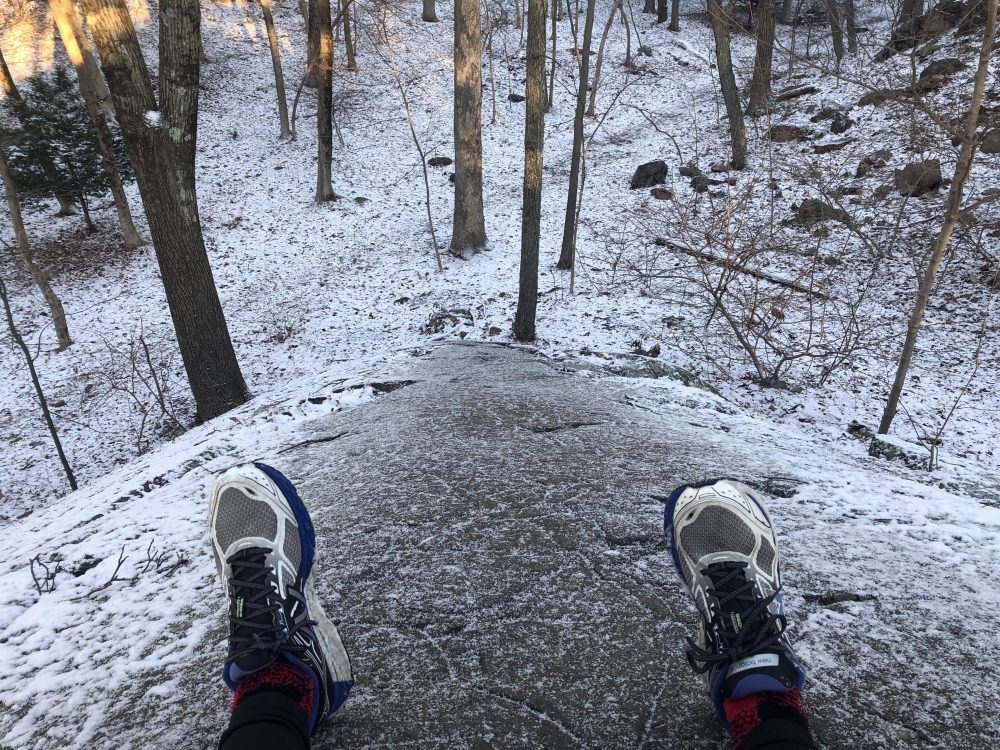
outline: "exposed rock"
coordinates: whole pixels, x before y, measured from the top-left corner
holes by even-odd
[[[867,155],[863,158],[856,171],[856,177],[860,178],[866,175],[873,169],[885,166],[892,155],[890,149],[881,149],[871,154]]]
[[[433,334],[440,333],[450,327],[456,327],[463,324],[473,325],[474,320],[471,311],[463,308],[456,308],[452,309],[438,309],[432,312],[427,321],[421,328],[420,332],[426,334]]]
[[[451,165],[454,162],[451,158],[443,156],[436,156],[428,159],[427,162],[428,165],[434,167],[443,167]]]
[[[667,166],[665,162],[661,160],[656,160],[640,165],[635,171],[631,179],[630,189],[646,188],[665,183],[667,174]]]
[[[913,94],[910,89],[876,89],[865,94],[858,102],[858,106],[878,106],[888,101],[907,97]]]
[[[846,222],[849,218],[845,211],[822,201],[817,199],[805,199],[797,206],[793,206],[794,216],[792,222],[805,227],[809,227],[828,220],[834,220]]]
[[[916,17],[896,28],[888,44],[874,58],[875,62],[884,62],[899,52],[913,47],[925,41],[940,35],[956,24],[958,19],[945,14],[940,8],[934,8],[926,14]]]
[[[814,152],[817,154],[824,154],[839,151],[856,140],[852,138],[848,138],[829,142],[814,144]]]
[[[1000,128],[995,128],[983,134],[980,143],[980,152],[987,154],[995,154],[1000,153]]]
[[[525,101],[525,96],[515,93],[510,93],[508,97],[508,101],[515,103],[520,103]]]
[[[841,112],[836,114],[832,119],[831,128],[831,132],[834,134],[843,134],[856,123],[845,113]]]
[[[701,170],[692,162],[687,163],[689,164],[679,167],[679,175],[686,177],[694,177],[701,173]]]
[[[785,90],[777,94],[776,99],[777,102],[782,102],[787,101],[806,95],[818,93],[818,87],[810,85],[806,85],[804,86],[796,86]]]
[[[855,196],[860,195],[862,191],[860,186],[852,185],[845,185],[838,188],[837,193],[838,197],[851,196]]]
[[[651,197],[658,200],[672,200],[674,196],[673,191],[662,187],[655,187],[650,192]]]
[[[793,141],[807,140],[810,134],[808,130],[799,126],[788,124],[779,124],[771,126],[769,133],[770,140],[777,143],[785,143]]]
[[[927,469],[929,453],[921,450],[916,446],[910,446],[894,440],[885,435],[874,435],[868,450],[870,456],[901,462],[913,469]]]
[[[708,191],[710,183],[709,178],[703,173],[700,172],[691,178],[691,185],[696,193],[704,193]]]
[[[831,120],[846,113],[849,108],[836,102],[831,103],[824,103],[824,105],[814,116],[810,118],[810,122],[817,123],[827,120]]]
[[[653,53],[652,48],[647,45],[640,45],[638,49],[638,54],[640,55],[652,57]]]
[[[729,163],[725,162],[715,162],[710,167],[710,172],[717,173],[722,173],[730,171],[731,168]]]
[[[937,189],[941,185],[942,179],[940,160],[932,159],[908,164],[901,169],[894,169],[895,185],[900,194],[906,196],[918,196]]]
[[[957,58],[945,58],[933,62],[929,65],[921,72],[919,77],[921,81],[934,77],[951,75],[965,68],[966,64],[961,60]]]

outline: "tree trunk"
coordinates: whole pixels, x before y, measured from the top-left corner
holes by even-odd
[[[857,53],[858,49],[856,18],[855,4],[854,0],[845,0],[846,29],[848,42],[848,49],[849,53],[853,54]]]
[[[604,50],[612,23],[621,5],[621,0],[615,0],[602,34],[596,59],[594,76],[591,88],[589,103],[587,111],[588,116],[595,116],[596,100],[596,96],[600,81],[600,77],[604,54]]]
[[[15,324],[6,286],[2,278],[0,278],[0,302],[3,306],[9,332],[11,336],[21,351],[28,369],[40,408],[46,423],[71,490],[77,490],[77,481],[64,451],[55,425],[28,346],[24,340]]]
[[[544,132],[545,90],[545,13],[544,0],[528,0],[528,19],[524,173],[522,201],[521,250],[518,303],[513,332],[518,341],[532,341],[535,337],[535,321],[538,293],[538,277]]]
[[[551,55],[549,81],[547,105],[546,112],[552,108],[554,101],[554,94],[557,54],[557,8],[561,7],[558,0],[550,0],[552,8],[551,15]]]
[[[966,118],[959,156],[946,204],[944,221],[932,255],[919,286],[915,305],[909,320],[905,339],[895,377],[878,430],[879,434],[887,434],[898,409],[899,400],[905,383],[922,320],[930,298],[936,276],[950,240],[951,235],[961,214],[964,186],[972,168],[976,146],[978,118],[988,73],[990,54],[996,28],[998,0],[985,0],[986,19],[974,87]]]
[[[844,48],[843,29],[837,4],[838,0],[823,0],[828,14],[831,27],[834,52],[838,66],[844,55]]]
[[[316,9],[317,3],[321,0],[308,0],[306,25],[307,29],[307,66],[304,80],[306,88],[318,88],[320,79],[319,61],[320,47],[320,35]]]
[[[672,0],[671,7],[671,13],[670,22],[667,29],[673,32],[677,32],[680,30],[679,23],[679,0]]]
[[[205,247],[198,212],[195,181],[198,87],[200,68],[200,11],[198,0],[160,0],[159,82],[160,106],[158,110],[148,71],[124,0],[82,0],[95,39],[130,158],[136,174],[182,359],[197,407],[198,420],[211,419],[245,402],[248,396],[222,310]]]
[[[732,150],[732,168],[743,169],[746,165],[746,137],[743,116],[731,58],[730,41],[728,22],[718,0],[708,0],[708,10],[715,40],[717,64],[722,92],[728,118]]]
[[[480,0],[455,0],[454,75],[455,195],[452,238],[449,253],[459,257],[466,257],[484,247],[486,242],[483,202],[482,173],[482,123],[481,118],[482,92]]]
[[[792,23],[793,0],[783,0],[781,19],[783,23],[788,24]]]
[[[53,290],[43,269],[35,262],[24,225],[15,183],[9,169],[5,151],[0,147],[0,178],[3,184],[15,237],[17,248],[22,260],[46,302],[52,318],[57,338],[59,350],[64,350],[72,344],[64,309],[58,296]]]
[[[337,199],[332,187],[332,140],[333,136],[332,115],[332,87],[333,45],[330,0],[316,0],[312,3],[314,7],[316,31],[319,42],[316,63],[318,69],[317,130],[318,137],[316,201],[321,202]]]
[[[284,140],[290,140],[292,136],[290,130],[285,86],[280,51],[269,0],[260,0],[268,41],[276,87],[280,126],[280,138]]]
[[[617,0],[617,5],[620,13],[621,21],[625,28],[626,34],[626,54],[624,63],[624,67],[630,71],[633,67],[631,37],[631,28],[629,19],[626,16],[622,0]]]
[[[658,24],[667,22],[669,19],[669,8],[667,0],[657,0],[656,9],[656,20]]]
[[[426,22],[437,22],[438,20],[436,15],[435,0],[423,0],[423,5],[422,20]]]
[[[656,14],[657,12],[657,0],[645,0],[643,8],[643,13]]]
[[[79,76],[94,93],[103,111],[107,114],[114,114],[108,89],[81,21],[71,0],[49,0],[52,15],[68,54]],[[71,51],[69,44],[73,44],[75,49]],[[68,26],[68,30],[64,31],[64,25]],[[73,41],[67,43],[67,37]]]
[[[773,60],[775,29],[775,15],[774,0],[761,0],[758,5],[759,13],[757,28],[757,46],[752,79],[750,86],[750,98],[747,110],[748,116],[755,117],[763,115],[769,108],[771,93],[772,64]]]
[[[352,34],[350,7],[352,0],[340,0],[340,15],[342,20],[346,59],[346,69],[353,72],[358,70]]]
[[[572,269],[575,257],[576,237],[576,203],[578,198],[580,165],[584,134],[584,115],[589,76],[589,62],[596,0],[588,0],[584,30],[583,45],[579,70],[579,84],[574,125],[574,138],[570,169],[569,187],[560,256],[556,267],[563,270]]]
[[[899,24],[900,26],[910,21],[915,15],[915,10],[916,0],[903,0],[901,7],[899,19]]]
[[[49,0],[52,15],[67,53],[77,72],[80,91],[90,118],[94,126],[103,169],[109,184],[126,247],[133,249],[145,244],[136,230],[128,201],[118,171],[112,136],[104,112],[101,107],[99,90],[94,88],[95,82],[99,80],[103,86],[104,82],[99,70],[88,70],[87,60],[96,69],[96,62],[88,50],[85,54],[75,30],[81,26],[71,0]],[[84,206],[85,221],[89,222],[89,213]]]
[[[47,152],[41,156],[41,162],[40,166],[53,187],[53,193],[59,205],[58,216],[65,216],[74,214],[72,198],[61,191],[62,180],[52,158]],[[26,117],[26,107],[13,79],[1,50],[0,53],[0,90],[12,101],[15,114],[23,124]]]

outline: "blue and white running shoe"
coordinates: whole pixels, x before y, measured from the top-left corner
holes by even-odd
[[[781,593],[780,566],[774,530],[760,494],[736,480],[722,479],[681,486],[672,493],[666,505],[664,522],[666,541],[676,567],[690,593],[701,616],[699,639],[689,639],[688,659],[695,671],[703,675],[721,723],[728,729],[722,699],[737,699],[759,692],[786,692],[803,687],[805,673],[792,650],[788,637]]]
[[[315,535],[308,511],[289,480],[272,467],[257,462],[228,469],[215,481],[210,504],[210,525],[212,544],[218,571],[229,598],[229,652],[222,676],[232,690],[242,677],[253,674],[281,657],[308,674],[314,683],[313,704],[308,723],[310,734],[319,723],[333,715],[345,702],[353,684],[351,664],[335,625],[326,617],[309,579],[315,554]]]

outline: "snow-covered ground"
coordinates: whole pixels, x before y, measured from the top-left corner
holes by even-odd
[[[183,616],[182,590],[214,595],[211,569],[204,566],[203,493],[212,473],[238,460],[274,455],[299,440],[301,422],[375,396],[363,387],[367,374],[440,336],[507,341],[516,304],[523,108],[506,97],[523,91],[524,63],[516,32],[499,26],[494,53],[497,117],[492,121],[491,74],[485,69],[484,132],[488,250],[466,262],[445,256],[445,272],[436,273],[424,207],[423,179],[399,98],[363,12],[358,37],[360,71],[335,73],[336,117],[346,145],[335,150],[334,185],[342,200],[318,207],[313,201],[315,158],[314,95],[303,91],[294,143],[278,141],[273,79],[259,10],[245,3],[204,3],[203,29],[206,52],[199,131],[199,202],[210,258],[243,371],[255,397],[246,407],[170,440],[169,428],[157,434],[155,410],[142,430],[133,402],[131,350],[143,336],[177,418],[189,425],[192,413],[151,247],[128,253],[118,248],[111,208],[94,212],[104,231],[87,237],[76,217],[53,219],[49,209],[28,211],[28,231],[65,304],[75,345],[61,354],[28,277],[8,254],[0,258],[21,326],[39,351],[36,361],[81,491],[69,495],[17,351],[7,335],[0,337],[0,544],[5,594],[0,599],[3,663],[14,665],[0,681],[0,702],[19,709],[0,721],[0,743],[19,744],[59,701],[100,721],[114,697],[88,687],[98,680],[113,689],[150,665],[185,659],[205,632],[187,630],[182,646],[162,640],[178,620],[133,621],[154,597]],[[818,157],[809,141],[772,144],[763,121],[749,125],[751,169],[698,198],[677,168],[694,159],[704,171],[729,155],[708,29],[693,2],[676,36],[634,9],[641,40],[654,54],[637,58],[642,74],[625,74],[623,28],[613,26],[598,96],[599,130],[590,146],[574,294],[566,274],[556,271],[572,132],[574,67],[568,23],[560,23],[557,101],[547,117],[538,344],[549,355],[579,354],[600,362],[602,354],[661,345],[660,359],[698,374],[774,448],[774,458],[818,480],[798,497],[816,511],[797,516],[788,530],[831,557],[841,554],[840,535],[848,530],[859,571],[923,569],[951,570],[987,604],[980,580],[997,565],[997,512],[966,495],[997,499],[989,477],[997,471],[1000,317],[986,281],[991,269],[972,249],[976,240],[995,256],[998,240],[996,203],[977,212],[978,224],[964,225],[932,301],[895,431],[902,440],[935,433],[958,402],[942,434],[942,470],[931,474],[876,464],[844,430],[853,419],[873,426],[882,410],[916,284],[913,258],[935,232],[944,195],[904,200],[892,192],[875,202],[869,197],[910,159],[940,157],[947,176],[955,158],[946,138],[935,136],[911,153],[922,125],[890,106],[853,108],[855,144]],[[830,222],[806,231],[779,225],[754,266],[825,290],[823,335],[834,339],[853,301],[862,340],[842,366],[823,377],[821,362],[796,361],[785,375],[793,390],[764,389],[751,380],[751,363],[693,282],[699,267],[653,239],[681,236],[699,249],[712,248],[727,202],[755,219],[773,210],[779,223],[791,217],[791,204],[845,185],[860,187],[859,204],[843,198],[867,233],[869,244]],[[451,156],[450,6],[439,3],[440,24],[423,24],[413,2],[394,15],[394,46],[426,154]],[[819,91],[778,105],[771,119],[824,131],[809,119],[823,102],[855,103],[866,87],[837,80],[802,61],[775,88],[812,83]],[[304,68],[302,21],[291,3],[275,8],[290,91]],[[659,201],[627,184],[636,165],[659,157],[667,161],[674,201]],[[440,243],[448,242],[452,201],[447,169],[431,169],[432,210]],[[906,73],[907,60],[874,66],[870,49],[844,67],[845,76],[888,81]],[[973,200],[998,183],[1000,157],[983,155],[966,192]],[[46,54],[5,43],[4,52],[19,79],[46,62]],[[123,577],[138,576],[156,549],[170,555],[128,584],[92,591],[110,578],[124,544]],[[38,595],[28,562],[36,553],[56,574],[56,592]],[[865,559],[864,540],[890,528],[901,532],[882,560]],[[860,180],[852,177],[863,155],[891,148],[890,163]],[[753,38],[736,34],[733,46],[741,81],[749,80]],[[89,635],[108,627],[125,628],[137,640],[129,650]],[[793,342],[810,334],[795,300],[783,312]],[[804,624],[806,659],[835,659],[818,636]],[[971,78],[967,69],[934,97],[944,110]],[[814,64],[830,65],[827,37],[813,28],[810,44],[823,50]],[[857,601],[835,617],[868,620],[870,605]],[[140,29],[150,66],[155,68],[155,26]],[[995,58],[985,103],[1000,108]],[[947,35],[932,60],[970,43]],[[871,7],[869,42],[888,36]],[[774,291],[740,280],[744,300]],[[440,330],[425,325],[440,310],[454,311]],[[733,230],[736,237],[759,237],[750,219]],[[996,636],[978,631],[962,635],[964,647]],[[888,252],[872,274],[873,246]],[[100,564],[77,577],[89,555]],[[889,600],[905,600],[904,579]],[[946,626],[940,609],[927,627]],[[48,41],[46,24],[37,24],[36,38]],[[609,9],[599,3],[597,27]]]

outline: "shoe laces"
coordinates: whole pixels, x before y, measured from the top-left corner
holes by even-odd
[[[769,611],[771,605],[778,593],[778,589],[766,597],[759,597],[753,580],[747,580],[744,570],[749,566],[746,562],[723,562],[710,565],[700,572],[709,577],[714,586],[706,591],[718,599],[719,611],[706,626],[718,635],[717,648],[705,648],[689,637],[687,655],[692,668],[699,674],[704,673],[717,664],[734,662],[778,645],[787,626],[786,616]]]
[[[226,663],[233,662],[248,654],[262,652],[275,656],[282,651],[305,652],[309,647],[293,639],[294,635],[301,630],[312,640],[314,636],[310,628],[317,623],[305,617],[305,601],[301,593],[289,586],[288,594],[301,602],[301,615],[289,625],[271,580],[273,568],[265,562],[264,552],[228,560],[232,568],[231,584],[237,603],[235,613],[230,613],[231,632],[230,639],[231,649]]]

